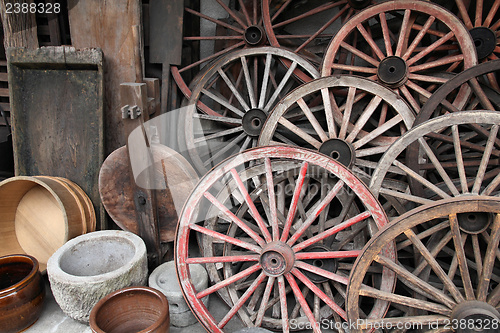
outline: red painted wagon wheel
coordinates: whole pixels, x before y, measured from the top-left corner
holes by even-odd
[[[344,167],[328,157],[309,150],[291,147],[276,146],[250,149],[226,160],[205,175],[189,198],[180,217],[176,238],[176,262],[177,272],[185,298],[195,314],[206,329],[213,332],[221,332],[225,325],[237,314],[246,326],[269,326],[286,332],[293,328],[289,320],[295,307],[303,315],[294,319],[303,324],[311,326],[316,333],[321,331],[318,319],[324,318],[319,309],[334,315],[335,320],[345,319],[345,312],[327,285],[331,283],[345,286],[348,277],[337,273],[337,267],[327,268],[326,262],[338,263],[337,258],[354,258],[360,249],[332,250],[326,247],[325,242],[347,228],[363,224],[362,232],[370,235],[386,224],[387,217],[366,186]],[[334,198],[342,192],[352,195],[361,213],[346,219],[340,219],[330,224],[321,217]],[[223,273],[207,290],[195,290],[190,277],[190,264],[214,264],[223,268]],[[333,179],[333,186],[323,190],[320,200],[314,202],[311,207],[304,206],[304,199],[301,194],[307,186],[312,170],[326,174]],[[210,311],[201,302],[202,297],[223,290],[231,307],[222,319],[215,319]],[[296,173],[287,173],[295,185],[291,199],[283,208],[279,201],[279,189],[274,182],[281,174],[298,169]],[[200,255],[198,250],[188,246],[192,237],[206,239],[200,244],[212,244],[216,241],[225,249],[210,256]],[[394,282],[392,275],[375,273],[377,282],[382,280],[387,290],[391,290]],[[225,229],[218,228],[224,223],[204,223],[213,218],[225,220],[229,227]],[[384,303],[374,309],[385,308]],[[256,188],[256,181],[263,185]],[[260,164],[260,171],[255,171]]]
[[[498,274],[500,267],[500,252],[498,247],[500,238],[500,202],[498,198],[477,196],[445,199],[412,210],[396,219],[369,241],[356,261],[349,280],[348,291],[348,320],[355,323],[353,333],[384,327],[384,331],[469,332],[498,332],[500,325],[500,278]],[[388,292],[366,285],[367,272],[382,269],[388,270],[397,274],[398,284],[394,291]],[[363,316],[361,311],[368,312],[371,304],[381,299],[391,303],[390,316],[383,317]],[[396,241],[398,261],[394,262],[383,253],[384,247],[390,241]],[[435,234],[439,234],[439,239],[434,239]]]
[[[498,165],[500,154],[500,135],[499,131],[500,117],[500,112],[475,110],[451,113],[427,121],[414,127],[406,133],[386,151],[375,170],[371,179],[370,188],[376,196],[382,194],[406,202],[408,209],[438,200],[454,197],[477,196],[497,196],[500,186],[500,169]],[[387,188],[383,183],[388,179],[397,179],[407,185],[403,191]],[[416,150],[408,149],[417,146]]]
[[[330,40],[347,20],[359,11],[376,2],[372,0],[328,0],[318,1],[266,0],[262,0],[262,13],[264,26],[270,45],[289,49],[300,54],[316,64],[320,64],[327,46]]]
[[[200,22],[191,34],[184,30],[183,43],[188,52],[190,56],[183,56],[183,64],[179,66],[172,66],[171,71],[176,84],[188,99],[191,95],[191,91],[188,85],[200,70],[211,61],[232,51],[238,49],[263,45],[266,41],[266,35],[262,23],[260,8],[260,0],[243,0],[231,1],[229,5],[224,0],[204,0],[199,2],[204,10],[190,6],[185,6],[184,13],[184,23]],[[195,59],[189,59],[195,53]]]
[[[347,21],[331,41],[325,54],[320,75],[326,76],[336,73],[346,73],[364,76],[376,80],[398,92],[417,112],[421,109],[422,102],[429,98],[434,90],[447,81],[450,73],[460,72],[477,64],[477,57],[472,38],[462,22],[446,9],[430,2],[414,0],[400,0],[396,1],[388,1],[368,7]],[[468,91],[461,91],[455,99],[458,104],[466,103]]]
[[[285,94],[304,83],[302,79],[311,80],[319,77],[319,73],[309,62],[293,52],[273,47],[257,47],[259,48],[245,49],[231,52],[210,66],[201,76],[193,90],[178,130],[179,141],[184,140],[186,149],[193,164],[200,174],[204,174],[213,167],[226,158],[233,154],[256,146],[259,133],[269,113]],[[295,75],[296,70],[301,74],[301,78]]]

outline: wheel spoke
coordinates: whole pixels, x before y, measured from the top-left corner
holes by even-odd
[[[298,252],[308,247],[337,233],[349,227],[366,219],[372,215],[368,210],[364,212],[359,214],[335,226],[334,226],[327,230],[318,234],[313,237],[306,240],[294,246],[293,247],[294,252]],[[334,191],[335,187],[330,191],[329,196]],[[305,220],[304,224],[307,222]],[[338,186],[338,183],[335,185]]]
[[[336,69],[343,70],[354,73],[360,73],[377,74],[377,68],[371,67],[365,67],[352,65],[348,65],[337,63],[335,63],[331,65],[331,69]]]
[[[283,117],[280,117],[278,121],[279,123],[291,131],[295,134],[303,139],[317,149],[321,146],[321,142],[317,140],[313,137],[287,119]]]
[[[262,217],[258,211],[247,190],[236,170],[234,168],[230,170],[232,176],[235,181],[240,192],[243,196],[250,210],[252,216],[255,220],[260,229],[261,233],[264,235],[264,239],[268,242],[272,242],[272,238]]]
[[[361,115],[358,119],[351,132],[347,137],[346,140],[348,142],[353,142],[354,140],[373,114],[376,109],[377,109],[378,105],[382,102],[382,98],[379,96],[375,95],[367,106],[363,111]]]
[[[464,0],[457,0],[454,2],[456,2],[460,15],[461,18],[467,28],[467,29],[471,30],[474,26],[469,16],[469,15],[468,11],[464,2]]]
[[[408,60],[408,59],[421,41],[428,31],[430,27],[434,22],[435,21],[435,17],[434,16],[430,16],[427,20],[423,27],[419,32],[405,52],[402,56],[401,56],[403,60]]]
[[[339,1],[328,4],[325,4],[312,9],[306,12],[296,16],[289,19],[273,25],[274,30],[275,29],[283,26],[311,16],[325,11],[340,5],[341,4],[345,2],[343,1]],[[275,20],[274,19],[277,15],[273,16],[273,21]]]
[[[233,118],[229,117],[219,116],[210,115],[206,114],[194,113],[192,118],[195,118],[213,121],[224,123],[234,124],[238,124],[240,125],[242,124],[242,120],[238,118]]]
[[[288,237],[294,219],[297,211],[297,206],[300,196],[309,164],[307,162],[303,162],[296,183],[291,203],[290,204],[287,216],[281,237],[280,241],[285,242]]]
[[[498,249],[500,238],[500,214],[496,214],[491,229],[490,240],[489,238],[488,246],[486,250],[482,268],[480,272],[480,276],[477,291],[477,299],[480,301],[486,301],[489,286],[496,256],[496,249]]]
[[[222,156],[228,151],[238,145],[239,142],[243,140],[246,136],[246,134],[242,132],[239,136],[233,139],[228,143],[224,144],[223,148],[217,150],[217,152],[208,159],[207,160],[203,162],[204,167],[213,166],[213,162],[218,159]]]
[[[343,115],[342,120],[341,127],[339,133],[339,138],[341,139],[345,139],[346,137],[349,121],[351,117],[352,110],[354,103],[354,99],[356,92],[356,88],[354,87],[349,87]]]
[[[450,195],[449,195],[431,182],[423,177],[418,173],[414,171],[410,168],[408,167],[404,164],[394,159],[393,164],[397,167],[398,167],[405,172],[408,176],[417,181],[431,190],[442,198],[444,199],[446,198],[450,198]]]
[[[318,135],[323,142],[328,140],[328,137],[320,124],[317,119],[312,112],[303,99],[304,98],[297,99],[297,103],[303,112],[304,113]]]
[[[272,233],[272,237],[273,241],[277,241],[279,239],[279,235],[278,220],[277,211],[276,198],[275,194],[274,187],[272,172],[271,162],[269,157],[266,157],[264,162],[265,164],[266,177],[268,194],[270,211],[271,218],[269,222],[271,225]]]
[[[274,283],[275,279],[276,278],[272,276],[268,278],[264,293],[262,299],[257,315],[255,322],[255,326],[259,327],[260,326],[261,326],[265,311],[268,304],[269,299]]]
[[[490,26],[492,21],[496,14],[500,5],[500,1],[496,0],[493,4],[489,11],[488,15],[485,20],[483,24],[483,26],[488,27]]]
[[[356,48],[345,42],[341,42],[341,47],[343,48],[362,59],[376,67],[379,65],[380,61],[379,61],[368,55],[364,53],[360,50]]]
[[[295,263],[295,267],[298,268],[308,271],[321,276],[327,278],[332,281],[335,281],[343,285],[347,285],[348,283],[348,278],[340,275],[320,268],[306,263],[301,261],[296,261]]]
[[[444,169],[436,156],[425,140],[424,138],[419,138],[418,141],[420,145],[424,150],[427,155],[427,156],[431,161],[434,166],[452,194],[456,196],[460,195],[456,187],[453,183],[451,179]]]
[[[211,294],[216,291],[220,289],[228,286],[233,283],[246,277],[257,271],[261,268],[260,264],[256,264],[224,280],[219,282],[204,290],[196,294],[196,298],[201,299],[206,296]]]
[[[385,47],[387,56],[392,56],[393,54],[391,42],[390,31],[388,27],[386,14],[387,13],[383,12],[379,14],[380,22],[380,26],[382,30],[384,42]]]
[[[301,252],[295,253],[295,259],[297,260],[312,259],[323,259],[346,258],[355,258],[360,254],[361,250],[349,250],[347,251],[341,251],[319,252]]]
[[[283,277],[284,276],[279,276],[278,279],[278,287],[279,293],[281,314],[282,320],[282,324],[283,332],[289,332],[288,310],[287,306],[285,285],[285,281]]]
[[[319,215],[322,210],[328,205],[344,186],[344,182],[339,179],[335,185],[328,193],[323,200],[316,205],[308,214],[309,214],[306,220],[302,224],[298,230],[293,234],[287,242],[288,245],[291,246],[296,242],[309,227]]]
[[[359,140],[352,143],[353,147],[356,149],[358,149],[372,140],[373,140],[401,122],[403,120],[402,116],[399,114],[394,117],[388,121],[381,125],[379,123],[379,125],[376,129],[369,133],[365,135]]]
[[[219,328],[223,328],[234,316],[241,308],[250,297],[264,280],[266,277],[265,273],[261,272],[260,274],[245,292],[234,305],[232,305],[231,309],[219,323],[218,326]]]
[[[486,144],[485,151],[481,160],[481,163],[479,167],[473,187],[471,193],[478,194],[483,181],[487,166],[493,149],[494,141],[496,140],[498,131],[499,125],[495,124],[492,127]]]
[[[246,26],[248,26],[252,25],[252,22],[248,12],[245,5],[244,0],[238,0],[241,10],[243,13],[247,23],[246,22]]]
[[[230,104],[228,100],[221,96],[218,96],[211,92],[203,88],[202,93],[204,94],[208,97],[225,107],[241,117],[245,116],[244,115],[244,112],[243,112],[232,105]]]
[[[408,36],[409,31],[408,28],[410,20],[411,10],[407,9],[406,8],[403,18],[399,32],[399,37],[397,43],[395,54],[395,55],[399,57],[402,55],[404,44],[406,43]]]
[[[458,55],[450,56],[443,57],[438,60],[425,62],[425,63],[420,65],[412,66],[409,69],[410,73],[413,73],[421,71],[425,71],[448,64],[458,62],[460,62],[464,60],[464,56],[461,54]]]
[[[224,71],[220,68],[219,67],[218,72],[219,74],[227,85],[228,87],[236,98],[245,111],[248,111],[250,108],[236,88],[231,81],[227,76]]]
[[[270,68],[272,60],[272,56],[269,52],[266,57],[264,72],[262,85],[259,99],[258,108],[262,109],[264,108],[267,91],[268,84],[270,75]]]
[[[297,284],[292,274],[288,273],[285,276],[293,291],[295,295],[296,300],[297,300],[309,321],[314,333],[321,333],[321,329],[320,329],[319,324],[315,319],[313,314],[310,309],[304,296]]]
[[[385,56],[376,43],[368,32],[364,27],[362,24],[358,24],[356,27],[365,40],[369,45],[374,53],[376,54],[380,61],[381,60],[385,58]]]
[[[454,37],[454,32],[451,31],[444,36],[440,38],[430,45],[426,47],[415,55],[407,60],[407,66],[410,66],[410,71],[412,67],[412,65],[424,57],[432,52],[440,46],[442,45],[453,37]]]
[[[195,257],[187,258],[186,261],[187,264],[200,264],[212,263],[235,262],[245,262],[258,261],[260,256],[256,255],[238,255],[236,256],[227,256],[205,257]]]
[[[363,296],[371,297],[376,299],[388,301],[407,306],[410,308],[425,310],[441,314],[449,317],[451,314],[451,309],[448,308],[442,305],[431,302],[421,300],[392,293],[383,291],[364,285],[362,285],[358,293]]]
[[[406,230],[405,233],[406,235],[411,241],[418,251],[424,258],[442,282],[443,282],[447,289],[452,295],[457,302],[463,302],[464,300],[457,288],[451,280],[446,274],[442,268],[436,260],[425,246],[418,238],[412,230]]]
[[[257,253],[261,253],[261,248],[257,246],[226,235],[220,233],[201,226],[193,223],[189,225],[190,230],[191,229],[222,241],[238,246]]]
[[[345,311],[322,291],[312,282],[301,272],[295,268],[290,272],[303,283],[317,296],[330,307],[333,311],[339,315],[345,320],[347,320],[347,316]]]
[[[223,204],[214,197],[214,196],[207,192],[205,192],[204,195],[207,200],[208,200],[223,213],[225,217],[232,221],[234,223],[246,233],[262,247],[265,245],[265,241],[245,223],[241,220],[233,213]],[[246,196],[244,200],[247,200]],[[250,200],[252,199],[247,199]]]
[[[297,66],[297,62],[293,61],[292,63],[285,74],[280,83],[271,97],[264,108],[264,112],[268,112],[275,101],[278,97],[280,93],[283,89]]]
[[[338,108],[334,98],[331,98],[330,92],[327,88],[323,88],[322,90],[321,88],[321,94],[323,102],[325,114],[327,122],[327,125],[329,133],[329,138],[333,138],[337,137],[337,133],[335,125],[334,116],[334,107],[337,112]]]
[[[249,95],[251,106],[252,108],[256,108],[257,104],[253,87],[251,80],[247,61],[245,56],[243,56],[239,59],[241,59],[242,66],[245,78],[247,89]]]
[[[244,29],[245,29],[248,27],[232,10],[221,0],[216,0],[219,4],[231,17],[233,19]]]
[[[476,0],[476,10],[475,25],[476,27],[480,27],[482,24],[483,5],[483,0]]]
[[[452,308],[456,303],[450,298],[438,289],[434,287],[427,282],[421,279],[416,275],[410,272],[401,265],[396,263],[392,260],[388,258],[381,255],[377,255],[374,260],[384,266],[396,273],[398,278],[407,286],[413,290],[427,297],[439,302],[448,307]]]
[[[462,279],[464,286],[466,296],[467,300],[471,300],[475,299],[474,294],[473,288],[469,271],[467,263],[467,260],[463,246],[463,243],[458,222],[457,215],[452,213],[449,217],[450,225],[453,236],[454,245],[455,245],[456,256],[460,270],[460,275]]]

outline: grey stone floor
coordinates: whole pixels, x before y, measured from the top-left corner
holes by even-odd
[[[65,315],[59,307],[51,293],[49,284],[46,276],[44,276],[46,283],[46,291],[47,295],[41,315],[37,322],[23,332],[30,333],[91,333],[90,327],[72,319]],[[220,320],[228,312],[228,307],[217,297],[210,297],[209,308],[210,312],[215,318]],[[202,333],[206,331],[201,324],[197,323],[196,324],[182,328],[171,326],[170,333]],[[224,331],[229,333],[238,331],[244,328],[239,319],[234,318],[226,325]],[[323,330],[323,333],[334,332],[330,330]],[[299,332],[307,333],[312,331],[307,330]]]

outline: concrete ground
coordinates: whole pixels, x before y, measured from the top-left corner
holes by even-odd
[[[29,328],[23,332],[30,333],[91,333],[90,327],[72,319],[65,315],[59,307],[54,298],[51,292],[47,277],[45,274],[47,296],[45,302],[43,310],[39,319]],[[219,320],[227,313],[228,307],[217,297],[213,295],[215,297],[210,297],[209,306],[209,310],[214,317]],[[206,331],[201,324],[197,323],[196,324],[182,328],[171,326],[170,333],[204,333]],[[235,317],[227,325],[224,329],[225,332],[236,332],[244,328],[240,320]],[[323,330],[323,333],[334,332],[330,330]],[[299,331],[305,333],[311,332],[310,330]]]

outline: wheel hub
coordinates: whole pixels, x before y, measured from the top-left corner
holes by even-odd
[[[482,212],[472,212],[468,213],[461,213],[457,215],[458,222],[461,230],[469,234],[478,234],[486,230],[492,221],[492,217],[491,214]]]
[[[494,323],[498,323],[500,320],[500,313],[492,306],[486,302],[476,301],[467,301],[458,304],[453,310],[450,318],[452,323],[457,323],[457,333],[470,333],[483,332],[487,333],[498,332],[498,326],[492,325]],[[496,329],[491,328],[493,327],[497,327]],[[487,326],[486,323],[490,323]],[[465,325],[460,325],[462,323]]]
[[[290,246],[283,242],[279,241],[275,241],[267,244],[264,248],[260,256],[259,262],[262,267],[263,271],[269,276],[277,277],[287,273],[291,270],[294,264],[295,258],[294,252]]]
[[[267,117],[266,113],[259,109],[251,109],[245,113],[242,119],[242,125],[245,132],[249,135],[255,137],[259,136],[262,128]]]
[[[400,86],[405,82],[407,78],[408,68],[406,62],[401,58],[397,56],[389,56],[382,60],[379,65],[377,71],[377,75],[380,81],[385,84],[392,88]]]
[[[349,143],[341,139],[334,138],[323,142],[319,149],[319,152],[328,156],[347,167],[351,167],[353,165],[355,158],[355,151],[353,146]]]
[[[336,259],[307,259],[303,261],[311,265],[322,269],[331,272],[336,272],[338,267],[338,263]],[[315,283],[320,283],[327,282],[329,279],[309,271],[304,271],[304,273],[309,279]],[[331,250],[324,246],[316,246],[308,249],[306,252],[330,252]]]
[[[470,30],[471,37],[473,38],[474,44],[476,48],[478,59],[483,59],[492,54],[496,46],[496,42],[497,42],[495,34],[492,30],[486,27],[476,27]]]
[[[348,0],[349,5],[353,8],[359,10],[363,9],[369,5],[371,4],[371,0]]]
[[[265,42],[265,35],[264,31],[261,26],[253,25],[245,29],[244,36],[245,41],[248,45],[252,46],[256,46],[261,45]]]

